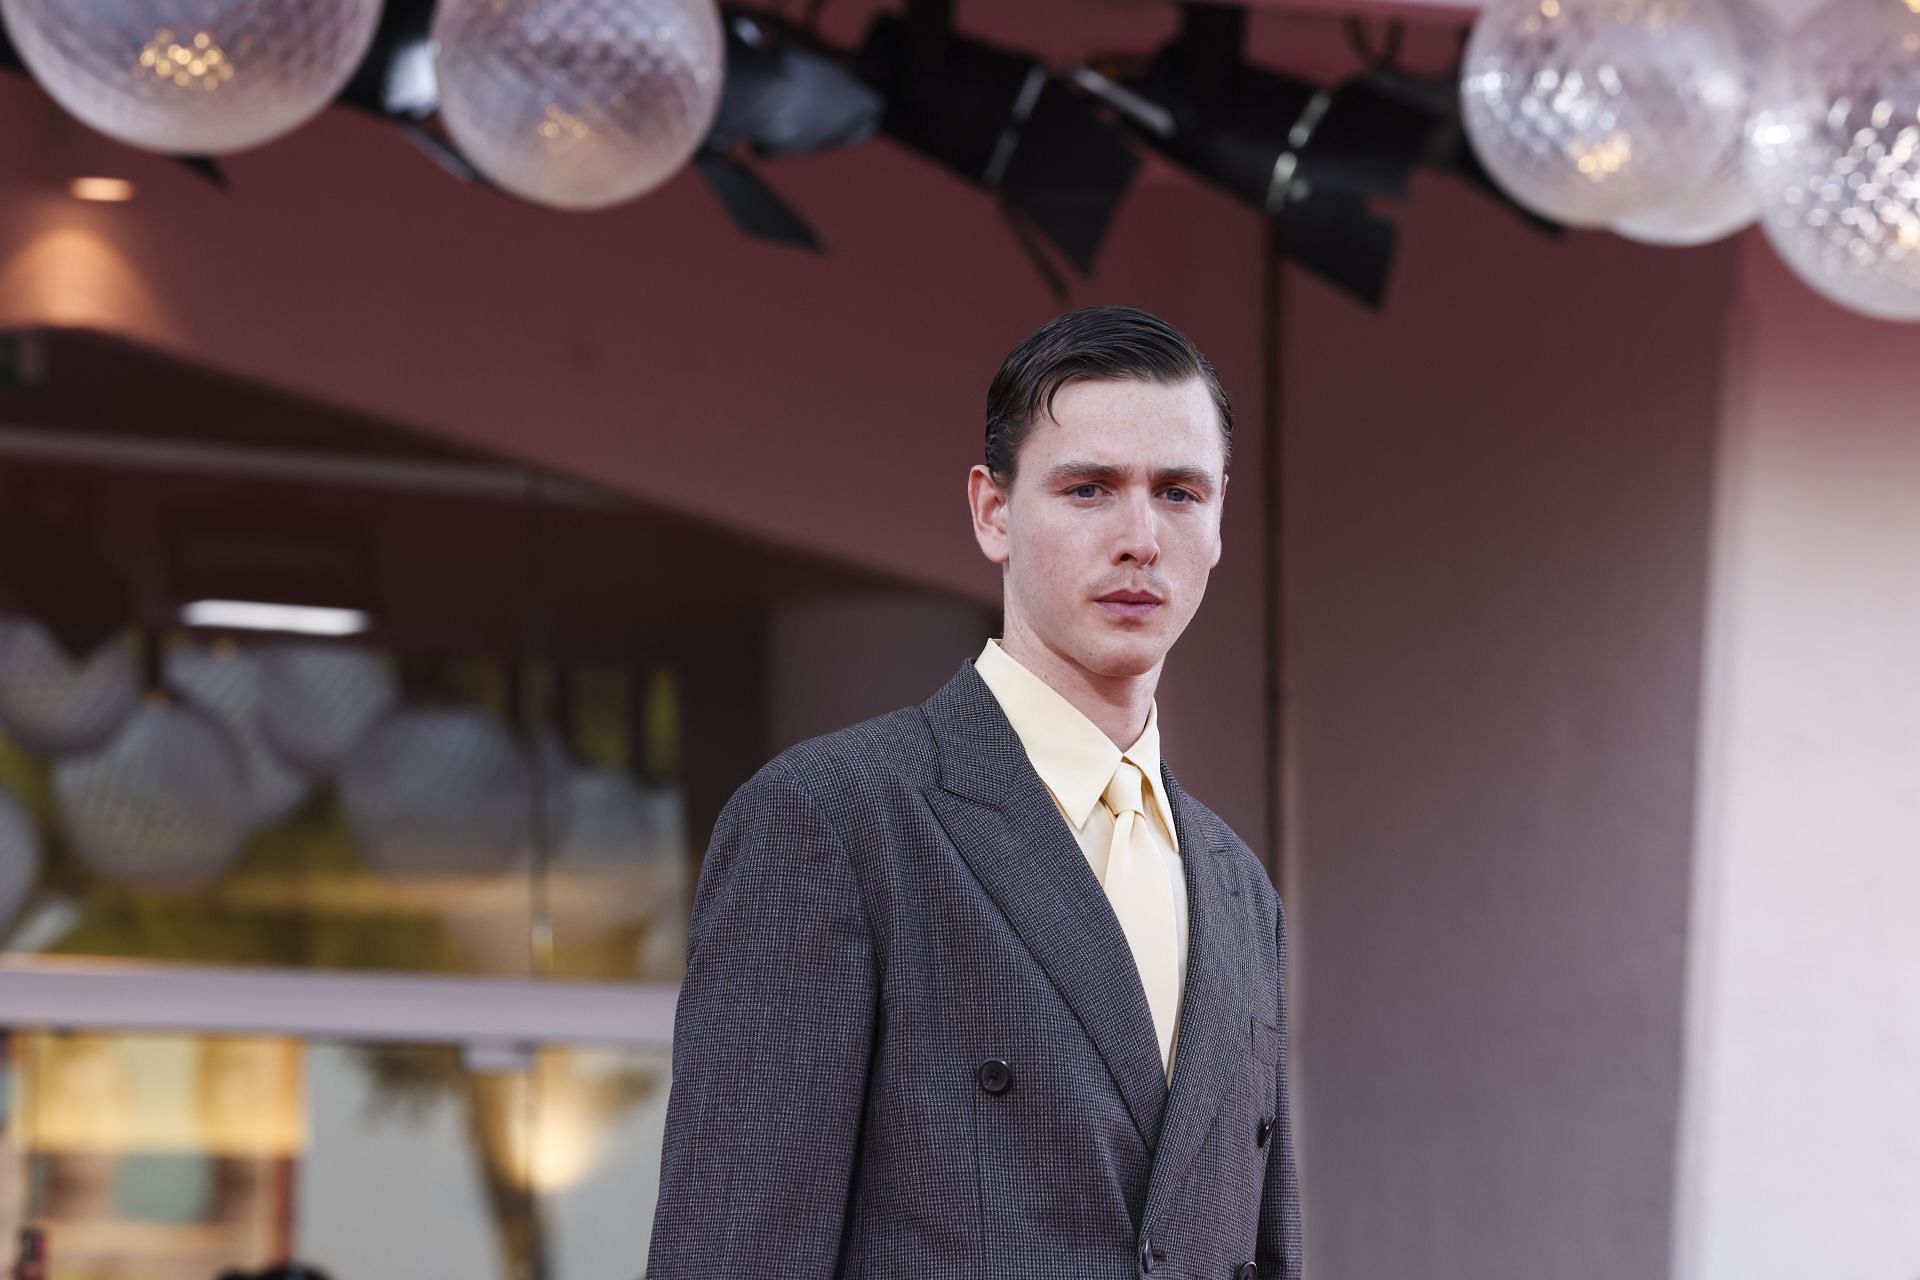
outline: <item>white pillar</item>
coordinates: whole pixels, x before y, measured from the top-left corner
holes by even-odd
[[[1768,1280],[1772,1277],[1908,1280],[1920,1275],[1920,369],[1915,328],[1853,318],[1806,292],[1750,236],[1730,349],[1705,672],[1698,841],[1690,936],[1689,1007],[1673,1275],[1676,1280]]]

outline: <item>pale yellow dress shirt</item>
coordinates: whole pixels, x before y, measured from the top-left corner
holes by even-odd
[[[1162,789],[1156,703],[1150,705],[1148,720],[1139,738],[1123,752],[1071,702],[1005,652],[998,640],[988,640],[974,667],[995,697],[1103,887],[1115,819],[1102,797],[1123,755],[1142,770],[1148,819],[1147,830],[1165,867],[1175,916],[1177,988],[1184,994],[1188,952],[1188,907],[1181,857],[1170,805]]]

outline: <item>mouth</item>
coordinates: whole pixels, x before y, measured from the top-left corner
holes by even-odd
[[[1096,598],[1095,603],[1115,616],[1128,619],[1142,619],[1148,617],[1163,604],[1161,598],[1149,592],[1124,590],[1111,592]]]

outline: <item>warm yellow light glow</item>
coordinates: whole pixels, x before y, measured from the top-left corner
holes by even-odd
[[[500,1176],[519,1187],[548,1195],[566,1190],[591,1177],[602,1162],[610,1132],[640,1095],[661,1087],[665,1080],[648,1078],[620,1053],[551,1045],[537,1052],[532,1072],[481,1075],[474,1078],[484,1148],[490,1164]]]
[[[584,115],[571,114],[556,104],[548,104],[543,119],[536,127],[536,132],[549,145],[549,149],[558,152],[588,142],[593,137],[593,127]]]
[[[69,187],[70,194],[78,199],[97,202],[124,202],[133,199],[135,192],[134,185],[128,180],[109,177],[80,177],[72,180]]]
[[[195,1077],[197,1106],[190,1117],[197,1122],[196,1136],[198,1149],[229,1156],[290,1156],[304,1152],[308,1142],[303,1046],[295,1039],[253,1036],[214,1036],[200,1039],[198,1070]]]
[[[39,224],[11,254],[0,258],[0,311],[10,325],[35,324],[97,327],[157,341],[173,337],[175,326],[162,298],[112,235],[106,220],[82,218],[78,204],[69,199],[52,199],[42,206]]]
[[[155,80],[181,87],[210,91],[218,88],[234,75],[234,68],[221,47],[210,32],[201,31],[194,34],[188,43],[182,43],[170,29],[162,28],[139,50],[134,75],[151,74]]]
[[[1554,18],[1560,15],[1561,7],[1557,0],[1542,0],[1540,11],[1546,18]]]
[[[1622,134],[1617,134],[1596,145],[1576,148],[1575,163],[1581,174],[1597,182],[1603,181],[1626,165],[1631,158],[1632,146],[1630,139]]]
[[[273,1037],[205,1037],[139,1034],[21,1032],[14,1101],[22,1117],[22,1131],[39,1151],[109,1155],[166,1152],[248,1157],[298,1155],[308,1145],[303,1048],[298,1040]]]

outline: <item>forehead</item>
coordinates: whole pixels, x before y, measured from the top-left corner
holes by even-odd
[[[1051,419],[1042,414],[1022,446],[1021,465],[1070,457],[1120,466],[1195,466],[1218,470],[1225,464],[1219,414],[1206,383],[1196,378],[1173,384],[1139,380],[1080,380],[1061,387],[1054,398]]]

